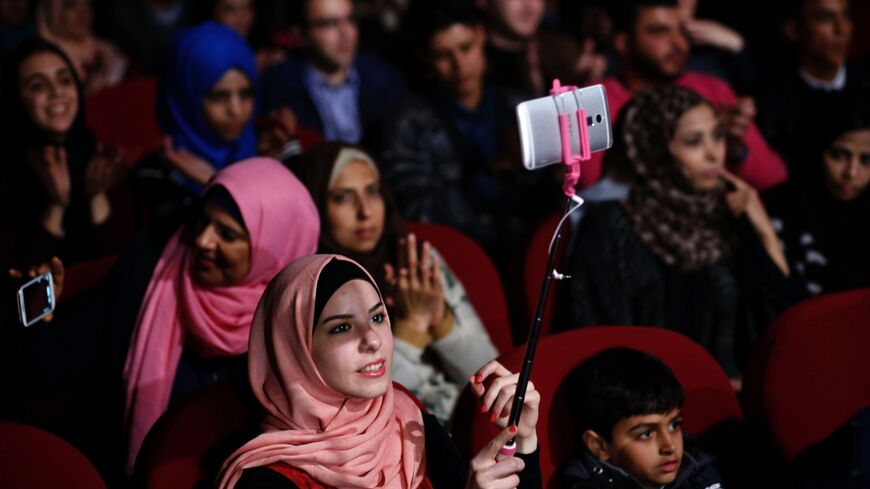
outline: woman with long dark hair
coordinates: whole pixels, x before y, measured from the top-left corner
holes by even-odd
[[[121,157],[117,151],[100,147],[85,123],[83,90],[74,66],[64,52],[56,46],[41,39],[34,39],[24,43],[11,53],[4,64],[2,75],[2,107],[0,139],[4,162],[0,168],[0,205],[8,211],[2,225],[6,230],[1,245],[3,266],[28,267],[57,255],[69,262],[101,254],[99,231],[112,214],[107,192]]]

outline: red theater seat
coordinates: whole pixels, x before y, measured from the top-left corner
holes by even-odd
[[[554,215],[548,218],[537,227],[533,234],[524,258],[524,274],[525,300],[527,319],[524,324],[529,325],[533,319],[542,283],[546,270],[548,254],[548,248],[560,216]],[[551,280],[549,295],[544,311],[541,329],[541,337],[549,334],[554,323],[565,324],[571,321],[571,309],[569,291],[570,282],[555,280]],[[563,242],[557,256],[557,270],[565,274],[564,246],[570,231],[570,220],[566,220],[562,228]],[[528,325],[520,334],[524,341],[528,335]]]
[[[110,255],[74,264],[65,269],[64,286],[60,299],[64,302],[69,302],[84,294],[102,281],[111,271],[118,259],[118,255]]]
[[[125,159],[129,162],[136,162],[143,154],[161,145],[161,132],[157,123],[155,104],[157,88],[156,78],[142,76],[129,79],[119,84],[99,91],[89,96],[86,101],[86,117],[88,126],[94,131],[98,141],[108,145],[121,147],[126,150]]]
[[[746,413],[768,425],[776,442],[786,459],[791,462],[804,449],[826,438],[847,421],[870,404],[870,290],[870,288],[815,297],[790,308],[771,324],[757,342],[744,377]]]
[[[105,489],[105,484],[96,470],[84,455],[65,441],[54,435],[38,428],[12,422],[0,421],[0,487],[7,489],[61,488],[74,489]]]
[[[699,435],[722,427],[726,421],[742,420],[742,413],[735,394],[727,376],[712,356],[701,346],[684,336],[665,329],[628,326],[601,326],[581,328],[553,335],[540,339],[531,378],[541,395],[541,413],[537,428],[541,453],[541,469],[545,488],[558,488],[556,470],[573,451],[572,428],[568,414],[564,390],[561,386],[563,379],[573,368],[600,351],[612,347],[627,347],[644,351],[659,358],[673,370],[685,391],[684,428],[686,432]],[[475,453],[496,435],[497,431],[487,417],[480,414],[467,387],[455,412],[453,436],[467,453]],[[501,356],[499,360],[511,371],[518,371],[524,352],[522,347]]]
[[[505,296],[501,280],[495,267],[490,258],[476,242],[453,228],[436,224],[416,222],[405,222],[406,231],[416,234],[421,240],[428,240],[438,251],[463,284],[469,300],[480,317],[494,345],[500,353],[511,350],[514,346]]]

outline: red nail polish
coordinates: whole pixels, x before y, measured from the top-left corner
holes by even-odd
[[[482,405],[481,408],[480,412],[483,413],[485,413],[487,410],[486,405]]]
[[[517,427],[512,425],[509,430],[512,433],[516,433],[517,431]]]
[[[491,422],[495,422],[496,418],[496,413],[492,412],[490,416],[490,420]]]
[[[482,376],[481,374],[477,374],[475,378],[475,382],[477,383],[481,383],[482,381]]]

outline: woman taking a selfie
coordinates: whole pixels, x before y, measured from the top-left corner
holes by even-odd
[[[7,212],[0,251],[2,265],[20,268],[43,262],[56,255],[73,262],[99,255],[104,252],[100,231],[111,216],[111,205],[106,193],[121,158],[117,151],[98,146],[91,131],[85,125],[83,91],[74,67],[65,54],[54,45],[38,38],[24,43],[9,55],[2,71],[2,88],[3,100],[0,118],[4,163],[0,169],[0,203]]]
[[[540,396],[530,382],[519,426],[506,426],[517,377],[495,361],[486,364],[469,381],[484,410],[496,414],[496,424],[504,430],[475,456],[468,470],[453,442],[434,417],[418,408],[411,396],[392,384],[393,335],[384,300],[370,275],[355,262],[336,255],[318,255],[297,259],[268,285],[253,320],[249,352],[249,381],[262,409],[261,434],[241,447],[226,462],[219,481],[220,488],[322,488],[326,487],[407,488],[450,488],[541,487],[536,432]],[[518,455],[495,461],[500,448],[512,437],[516,438]]]
[[[462,285],[448,265],[428,242],[419,243],[414,235],[406,235],[397,209],[390,193],[383,185],[379,170],[372,157],[360,147],[341,142],[325,142],[308,151],[294,170],[309,190],[319,211],[322,223],[319,252],[340,254],[356,260],[372,275],[385,296],[393,321],[396,354],[392,374],[395,380],[412,391],[443,424],[450,419],[456,400],[468,377],[498,354],[473,306],[469,303]]]
[[[638,94],[622,112],[614,131],[614,146],[607,155],[608,170],[630,188],[626,202],[604,202],[592,208],[578,232],[578,242],[573,254],[571,293],[576,326],[595,324],[663,326],[679,331],[708,348],[739,387],[739,356],[757,329],[765,326],[790,297],[789,269],[772,224],[755,190],[725,169],[725,135],[717,114],[708,102],[690,89],[662,86]]]

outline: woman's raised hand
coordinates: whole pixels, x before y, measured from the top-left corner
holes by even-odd
[[[30,267],[26,273],[26,277],[30,279],[51,272],[54,288],[55,301],[59,298],[63,289],[65,274],[65,268],[61,260],[55,256],[49,262]],[[20,279],[25,278],[25,274],[16,269],[10,269],[7,274],[14,279]],[[53,317],[52,313],[43,319],[44,322],[50,322]]]
[[[504,429],[493,439],[470,461],[469,479],[466,485],[466,489],[505,489],[516,488],[520,482],[518,474],[524,469],[525,464],[521,458],[509,457],[497,459],[500,449],[512,438],[516,435],[516,426]]]
[[[258,139],[258,153],[262,155],[267,155],[271,157],[278,157],[286,145],[291,141],[296,138],[297,126],[297,120],[292,110],[285,106],[271,112],[257,124],[258,128],[257,141]]]
[[[171,165],[181,172],[184,176],[197,183],[205,186],[215,173],[214,167],[208,162],[190,152],[183,148],[175,149],[171,136],[166,136],[164,139],[163,149],[164,155]]]
[[[46,145],[41,149],[41,154],[37,155],[35,169],[38,177],[51,203],[66,208],[70,202],[71,181],[68,169],[66,150],[62,146],[56,145]]]
[[[726,194],[726,201],[733,214],[737,216],[745,214],[759,237],[767,253],[771,259],[786,277],[790,274],[788,264],[771,221],[756,190],[748,184],[733,174],[723,169],[720,174],[727,181],[733,185],[734,189]]]
[[[396,305],[402,313],[402,317],[424,326],[427,330],[433,325],[440,323],[445,317],[447,307],[444,298],[444,292],[441,284],[439,260],[433,255],[431,246],[428,242],[424,242],[418,255],[417,237],[413,234],[409,234],[406,239],[399,240],[399,258],[398,273],[388,264],[386,268],[387,279],[395,282],[395,299]]]
[[[768,233],[775,235],[773,228],[767,213],[756,190],[737,176],[723,169],[720,174],[724,179],[733,185],[734,189],[726,194],[727,203],[732,212],[735,216],[746,215],[750,222],[759,234],[764,235]]]
[[[497,426],[506,429],[519,375],[512,373],[497,361],[493,360],[486,364],[474,375],[469,378],[470,385],[473,393],[481,402],[481,413],[489,413],[490,420]],[[540,394],[529,380],[523,403],[523,410],[517,426],[516,436],[517,448],[520,453],[531,453],[537,449],[536,425],[539,416]]]
[[[116,147],[99,144],[96,155],[91,159],[86,168],[84,185],[85,195],[89,197],[93,197],[106,192],[118,176],[124,156],[124,151]]]

